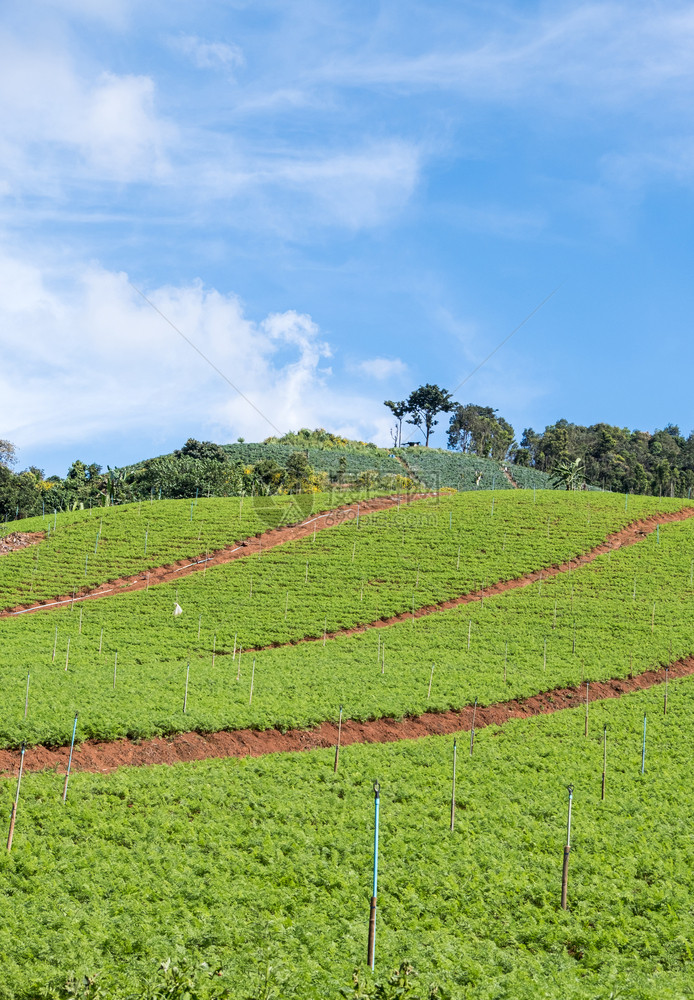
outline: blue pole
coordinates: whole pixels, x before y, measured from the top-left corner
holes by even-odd
[[[374,782],[374,807],[375,811],[374,826],[374,853],[372,894],[370,906],[367,961],[373,972],[375,964],[375,943],[378,867],[379,810],[380,798],[380,786],[378,782]]]
[[[643,735],[642,754],[642,758],[641,773],[644,774],[645,772],[645,765],[646,743],[646,714],[644,714]]]
[[[67,772],[65,778],[63,793],[63,801],[66,802],[67,791],[73,753],[77,721],[78,713],[76,712],[74,719],[73,730],[70,751]]]

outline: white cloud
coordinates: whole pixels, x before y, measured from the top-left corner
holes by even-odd
[[[258,323],[246,316],[238,297],[196,285],[161,287],[146,293],[154,304],[244,395],[235,392],[130,286],[127,276],[92,264],[68,274],[56,268],[20,262],[5,254],[0,255],[0,327],[3,331],[3,364],[0,370],[0,424],[3,434],[22,448],[88,442],[113,433],[141,438],[143,454],[148,442],[177,427],[204,426],[217,440],[232,440],[241,435],[254,440],[301,426],[340,426],[347,421],[361,439],[380,433],[383,419],[381,404],[339,389],[326,362],[332,352],[311,317],[291,310],[271,314]]]
[[[230,69],[243,65],[245,60],[240,46],[219,41],[209,42],[192,35],[184,35],[171,40],[172,47],[188,56],[197,67],[203,69],[215,69],[219,68]]]
[[[589,100],[606,107],[645,98],[649,100],[663,93],[690,92],[694,83],[694,64],[690,56],[694,39],[694,12],[689,4],[608,3],[551,6],[538,15],[509,12],[507,20],[497,17],[493,28],[486,18],[483,31],[452,25],[449,45],[424,48],[419,54],[404,56],[384,50],[379,54],[371,45],[367,54],[330,59],[316,74],[316,78],[346,86],[396,88],[401,92],[450,89],[484,101],[512,101],[537,96],[567,113],[567,95],[572,92],[583,101]],[[453,40],[462,36],[472,39],[466,47],[457,46]]]
[[[362,361],[353,366],[355,371],[368,377],[378,380],[385,380],[392,377],[398,377],[403,376],[407,373],[408,369],[407,365],[400,359],[390,359],[378,357],[379,358],[367,359]]]
[[[155,85],[149,76],[99,73],[90,78],[81,76],[66,53],[58,48],[26,47],[10,36],[0,36],[0,179],[15,194],[26,190],[46,195],[87,176],[94,180],[139,181],[160,178],[167,168],[167,148],[175,135],[173,127],[158,116],[155,107]]]

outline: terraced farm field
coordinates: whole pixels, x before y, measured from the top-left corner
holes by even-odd
[[[615,700],[583,703],[591,683],[641,674],[665,682],[664,667],[694,655],[694,505],[678,500],[508,489],[442,495],[315,527],[315,534],[246,555],[169,583],[6,616],[0,622],[0,748],[29,744],[12,848],[0,861],[0,887],[7,917],[0,934],[3,997],[360,997],[365,998],[684,997],[691,988],[693,839],[690,831],[694,677],[662,683]],[[97,776],[101,751],[80,741],[236,730],[285,730],[333,721],[397,719],[429,712],[419,732],[448,710],[447,725],[466,729],[476,700],[481,722],[504,718],[504,704],[545,692],[542,711],[552,706],[552,689],[568,688],[580,708],[479,729],[470,755],[468,733],[458,737],[455,829],[450,830],[453,735],[393,743],[343,746],[335,772],[335,749],[132,769]],[[157,552],[190,559],[262,529],[263,513],[249,512],[241,535],[239,500],[163,503]],[[381,783],[381,866],[375,972],[365,962],[371,863],[374,779]],[[143,506],[109,511],[102,538],[117,538],[94,580],[117,574],[146,512]],[[6,606],[16,594],[26,603],[31,562],[41,545],[0,558]],[[575,789],[568,911],[558,906],[569,782]],[[62,564],[68,585],[82,567],[81,544],[97,515],[82,511]],[[8,813],[17,791],[18,751],[4,753],[0,797]],[[76,712],[77,737],[67,802],[62,801],[65,750],[53,759],[43,747],[68,745]],[[601,800],[605,725],[608,750],[606,798]],[[131,573],[147,573],[144,555],[132,551]],[[140,758],[168,760],[165,741]],[[198,539],[193,528],[204,513],[212,527]],[[250,752],[252,732],[234,752]],[[647,753],[643,751],[644,713],[648,721]],[[378,722],[362,738],[378,739]]]

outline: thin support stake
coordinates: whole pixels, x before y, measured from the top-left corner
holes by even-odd
[[[472,725],[470,735],[470,756],[472,756],[474,747],[475,725],[477,702],[477,698],[476,696],[473,708],[473,714]]]
[[[605,799],[606,776],[607,754],[607,724],[604,725],[603,740],[603,766],[602,777],[601,800]]]
[[[378,853],[379,817],[380,793],[380,786],[378,782],[374,782],[374,850],[372,895],[370,903],[370,910],[368,936],[367,963],[373,972],[375,965],[376,914],[377,906]]]
[[[54,645],[53,649],[52,658],[52,662],[56,661],[55,660],[55,658],[57,643],[57,638],[58,630],[56,625],[55,630]]]
[[[189,681],[190,661],[188,661],[186,675],[185,691],[184,695],[183,712],[185,715],[187,708],[188,687]]]
[[[78,713],[75,713],[69,758],[67,770],[65,778],[62,798],[64,803],[66,801],[69,779],[71,768],[71,764],[73,753],[75,738]]]
[[[339,752],[340,751],[341,739],[342,718],[343,712],[343,707],[344,706],[340,705],[339,710],[338,733],[335,753],[334,770],[335,774],[338,770]]]
[[[455,803],[456,781],[457,742],[454,738],[453,749],[452,785],[451,800],[450,829],[453,832],[455,823]]]
[[[564,910],[567,910],[568,871],[570,848],[571,820],[573,789],[573,785],[567,786],[569,795],[568,806],[567,831],[567,840],[564,850],[561,893],[561,905]]]
[[[8,836],[7,847],[8,852],[11,852],[15,824],[21,784],[25,754],[26,744],[23,742],[21,751],[20,766],[15,799],[12,807],[10,819],[10,824]]]
[[[432,664],[429,683],[428,689],[427,700],[429,700],[430,699],[431,689],[433,677],[435,666],[436,665],[432,663]]]

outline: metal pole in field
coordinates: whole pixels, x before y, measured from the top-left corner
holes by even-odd
[[[69,656],[70,642],[70,637],[68,637],[67,645],[66,658],[65,667],[65,671],[67,671],[68,667]]]
[[[78,713],[76,712],[74,717],[73,730],[69,757],[67,770],[64,783],[63,794],[63,802],[66,801],[67,792],[74,746]]]
[[[564,851],[562,879],[561,898],[561,905],[563,909],[567,909],[568,871],[570,849],[571,817],[573,790],[573,785],[567,786],[569,794],[568,807],[567,830],[567,839]]]
[[[188,688],[190,665],[190,661],[188,661],[187,667],[185,689],[183,711],[184,715],[186,713],[188,692]]]
[[[645,774],[645,766],[646,744],[646,714],[644,714],[643,735],[642,751],[642,755],[641,774]]]
[[[10,824],[8,836],[7,847],[8,852],[11,851],[18,804],[24,761],[26,744],[23,742],[21,752],[20,765],[15,800],[12,807],[10,820]]]
[[[453,832],[455,821],[455,797],[456,775],[457,747],[457,742],[454,738],[453,751],[452,789],[451,798],[451,807],[450,828]]]
[[[605,723],[604,727],[603,740],[603,762],[602,781],[601,800],[605,800],[606,767],[607,759],[607,742],[606,744],[607,727]]]
[[[473,714],[472,725],[470,735],[470,756],[474,755],[473,754],[474,741],[475,729],[475,723],[477,702],[477,698],[476,696],[473,708]]]
[[[336,773],[338,769],[339,752],[340,748],[341,740],[341,731],[343,710],[343,706],[340,704],[339,711],[338,734],[336,747],[334,767],[334,772]]]
[[[368,936],[367,962],[373,972],[375,963],[376,910],[377,906],[378,851],[379,821],[380,786],[377,780],[373,785],[374,791],[374,850],[372,895],[370,903],[370,911]]]

